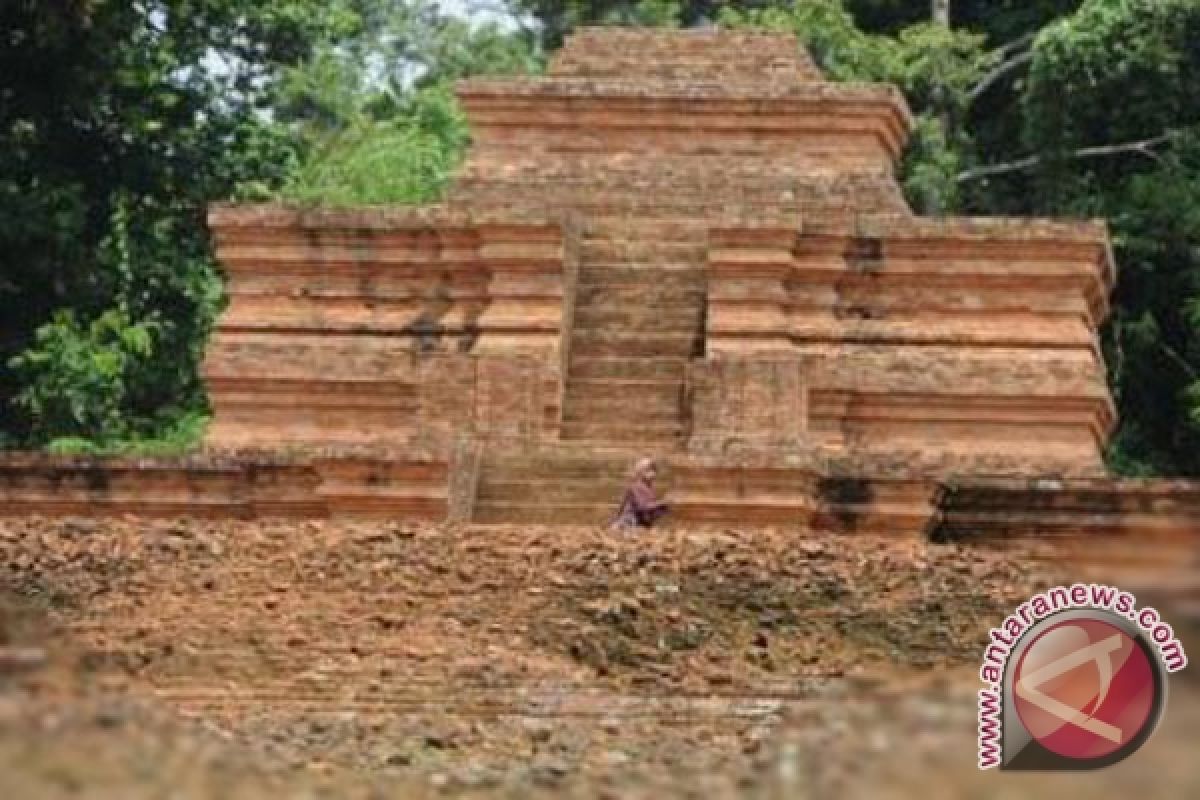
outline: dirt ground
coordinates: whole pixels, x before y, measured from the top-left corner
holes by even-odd
[[[1055,794],[1095,797],[1200,797],[1200,689],[1187,671],[1172,680],[1165,722],[1149,743],[1125,763],[1092,774],[1028,775],[981,773],[975,768],[975,672],[986,630],[1031,593],[1072,576],[1038,547],[983,548],[882,537],[833,537],[786,530],[669,531],[633,538],[590,529],[470,528],[390,523],[18,519],[0,520],[0,798],[499,797],[1038,798]]]

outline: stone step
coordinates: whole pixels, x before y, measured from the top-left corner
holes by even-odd
[[[660,253],[688,254],[688,258],[704,256],[708,247],[706,234],[701,230],[680,232],[669,226],[658,229],[649,228],[641,230],[626,226],[614,226],[608,229],[580,231],[579,245],[585,250],[594,245],[628,245],[634,247],[649,247]]]
[[[637,306],[589,303],[575,307],[574,323],[576,327],[668,332],[699,332],[704,319],[703,308],[680,305],[663,306],[648,304]]]
[[[607,356],[588,356],[577,353],[573,349],[568,367],[568,387],[571,381],[590,380],[669,381],[678,384],[684,380],[688,359],[673,356],[667,357],[646,357],[633,359]]]
[[[487,450],[484,460],[484,466],[502,465],[507,467],[538,464],[543,465],[603,464],[622,465],[635,454],[625,447],[598,447],[586,446],[574,443],[541,442],[536,445],[519,449],[501,445]]]
[[[583,418],[623,418],[635,412],[639,420],[645,420],[662,418],[677,419],[682,413],[682,386],[678,385],[664,391],[627,385],[623,388],[606,389],[603,394],[596,395],[581,387],[569,385],[564,402],[563,420],[577,420]]]
[[[684,430],[682,423],[670,422],[657,422],[641,424],[626,420],[614,421],[563,421],[560,436],[565,439],[636,444],[649,443],[663,444],[676,442],[682,437]]]
[[[549,73],[553,75],[575,75],[589,77],[632,74],[661,77],[679,72],[686,78],[694,79],[697,74],[717,73],[723,75],[734,73],[759,78],[781,73],[793,79],[820,80],[821,75],[805,51],[795,48],[786,39],[755,31],[685,31],[667,38],[645,29],[583,28],[572,33],[550,62]]]
[[[615,203],[622,201],[634,202],[659,212],[642,216],[680,220],[692,229],[703,229],[705,221],[676,210],[679,204],[715,209],[718,222],[733,217],[726,209],[731,204],[763,205],[788,210],[797,198],[836,193],[847,185],[872,188],[887,185],[888,177],[879,172],[866,171],[816,174],[803,172],[803,167],[813,165],[753,163],[770,153],[768,144],[747,142],[732,150],[701,159],[683,149],[670,158],[661,152],[644,151],[639,172],[617,167],[611,160],[593,158],[579,150],[575,159],[551,162],[524,159],[503,165],[514,172],[501,177],[487,170],[496,168],[493,162],[476,158],[467,164],[454,187],[454,195],[481,198],[554,201],[577,198],[585,203],[614,204],[612,211],[595,211],[588,223],[599,218],[602,225],[629,219],[631,214]]]
[[[679,206],[713,208],[719,221],[733,217],[727,206],[741,204],[772,206],[789,210],[796,199],[821,193],[834,193],[849,180],[857,179],[858,184],[883,184],[886,179],[868,172],[854,174],[848,179],[830,174],[804,177],[792,169],[775,174],[768,167],[747,165],[745,161],[768,154],[761,143],[748,143],[738,151],[705,166],[693,155],[682,153],[669,166],[648,164],[657,154],[647,152],[642,160],[650,170],[638,173],[624,171],[607,174],[583,173],[588,168],[597,171],[613,168],[610,162],[588,161],[570,166],[525,160],[504,165],[516,170],[512,175],[501,177],[482,173],[494,164],[477,160],[471,162],[453,189],[454,197],[462,197],[556,202],[577,199],[586,206],[613,207],[609,210],[594,210],[588,223],[600,218],[602,229],[607,229],[609,219],[617,223],[631,218],[621,201],[639,203],[658,212],[644,215],[639,222],[651,217],[684,222],[682,229],[702,230],[704,220],[675,209]],[[711,170],[725,168],[724,183],[711,176]]]
[[[553,201],[540,193],[535,208],[542,209],[567,206],[590,215],[640,214],[654,216],[687,214],[732,226],[748,221],[776,220],[780,227],[800,227],[801,207],[793,196],[778,192],[771,196],[746,194],[735,189],[704,191],[689,185],[682,187],[677,184],[664,190],[672,193],[668,196],[658,195],[644,196],[642,188],[618,189],[608,194],[600,194],[585,188],[570,196],[565,193],[561,200]],[[893,204],[887,205],[881,202],[870,202],[870,198],[850,203],[842,193],[826,199],[826,195],[804,204],[810,208],[851,207],[857,210],[900,211]]]
[[[494,495],[494,487],[511,484],[554,484],[586,490],[599,486],[618,491],[628,479],[634,462],[645,453],[639,449],[613,449],[610,442],[606,446],[555,445],[538,447],[532,451],[515,452],[499,448],[490,451],[485,455],[480,474],[479,491],[481,495]]]
[[[707,247],[705,243],[669,241],[659,241],[606,237],[584,238],[579,244],[579,257],[584,264],[635,259],[645,261],[687,261],[699,264],[705,263],[707,259]]]
[[[568,373],[567,394],[576,398],[597,402],[627,403],[633,397],[639,404],[644,402],[662,405],[678,405],[681,401],[683,388],[680,381],[667,380],[575,379]]]
[[[653,259],[637,260],[623,259],[610,261],[591,260],[583,262],[579,271],[579,276],[604,277],[610,270],[617,270],[640,269],[653,274],[681,272],[701,272],[705,269],[703,260],[661,259]]]
[[[476,505],[471,522],[478,524],[565,524],[606,526],[612,523],[616,508],[615,502],[607,503],[575,504],[521,503],[488,503]]]
[[[601,311],[614,311],[621,310],[633,313],[661,312],[677,316],[689,313],[698,314],[707,308],[707,288],[705,279],[683,282],[675,280],[678,276],[667,273],[656,274],[651,271],[651,275],[635,280],[630,279],[635,273],[622,273],[622,282],[614,282],[610,273],[595,273],[582,276],[576,287],[575,298],[575,310],[594,309]]]
[[[585,397],[568,398],[562,420],[563,424],[587,423],[623,419],[632,413],[631,409],[636,409],[637,419],[634,423],[626,422],[626,424],[647,425],[660,425],[678,422],[682,417],[680,405],[676,402],[653,405],[639,397],[631,397],[624,400],[616,399],[597,400]]]
[[[541,468],[523,471],[488,468],[485,475],[481,477],[474,504],[532,503],[605,504],[617,504],[629,483],[631,466],[638,460],[632,456],[629,462],[609,467],[593,467],[590,471],[580,465],[571,470]],[[660,463],[659,479],[655,490],[664,497],[672,488],[671,470],[667,463]]]
[[[664,47],[662,41],[640,30],[605,32],[603,39],[585,30],[571,35],[562,51],[556,54],[551,61],[551,76],[568,75],[583,77],[625,76],[635,71],[638,75],[657,78],[676,76],[682,79],[695,80],[700,76],[718,75],[726,78],[730,73],[741,73],[748,79],[762,78],[785,70],[789,78],[814,80],[819,78],[811,62],[801,60],[793,47],[790,52],[764,35],[721,32],[723,48],[717,51],[713,41],[691,32],[679,34]]]
[[[625,486],[624,481],[600,480],[583,481],[577,480],[563,480],[550,476],[540,480],[498,480],[481,482],[476,499],[476,507],[502,504],[533,504],[537,503],[606,506],[614,510],[620,502]]]
[[[576,310],[583,308],[607,308],[611,307],[640,308],[644,307],[667,308],[683,307],[693,305],[702,306],[706,302],[707,290],[703,280],[694,282],[667,284],[657,280],[640,284],[615,284],[605,275],[605,280],[587,284],[579,283],[576,293]]]
[[[637,456],[631,455],[618,464],[594,463],[590,464],[544,463],[506,466],[499,464],[489,464],[481,474],[477,496],[495,498],[501,490],[512,485],[554,484],[581,490],[597,486],[618,490],[625,485]]]
[[[629,359],[690,359],[697,349],[690,342],[691,336],[680,340],[644,338],[616,339],[598,336],[585,338],[579,338],[571,342],[571,355],[583,359],[598,356],[623,357]]]
[[[639,333],[619,332],[597,329],[586,329],[582,331],[577,330],[571,341],[571,355],[577,357],[602,356],[622,356],[630,358],[647,357],[665,357],[690,358],[702,345],[702,338],[694,333]]]
[[[579,292],[577,298],[598,288],[626,287],[644,292],[649,296],[654,292],[691,290],[703,294],[707,293],[707,278],[704,270],[680,270],[658,271],[641,267],[619,267],[593,272],[581,271],[577,284]],[[649,302],[646,298],[632,300],[632,304],[646,306]]]
[[[637,457],[631,455],[618,464],[594,463],[574,463],[546,462],[535,464],[516,464],[510,465],[490,464],[482,471],[478,491],[482,497],[483,493],[494,494],[495,488],[515,484],[535,484],[552,482],[570,486],[591,486],[622,487]]]
[[[612,342],[617,346],[642,347],[652,345],[671,347],[690,348],[701,332],[697,331],[644,331],[622,327],[585,327],[576,325],[572,337],[572,344],[603,342]]]
[[[614,216],[590,216],[584,225],[582,232],[585,241],[596,238],[631,238],[691,242],[704,237],[708,224],[706,220],[698,219],[694,216],[666,216],[662,215],[644,216],[612,215]]]

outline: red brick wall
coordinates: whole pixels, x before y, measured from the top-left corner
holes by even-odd
[[[690,450],[723,452],[739,447],[761,447],[796,446],[801,442],[807,427],[807,362],[799,357],[783,355],[776,357],[727,358],[693,362],[688,372],[688,389],[691,405],[691,434],[689,444]]]
[[[204,370],[215,414],[208,442],[218,446],[310,444],[401,444],[428,430],[448,435],[458,428],[542,432],[557,416],[556,372],[564,307],[563,245],[560,225],[539,218],[427,208],[410,211],[303,212],[270,207],[216,208],[209,219],[218,241],[218,255],[228,274],[230,302],[210,343]]]
[[[794,229],[767,226],[718,229],[711,236],[706,350],[717,359],[793,354],[814,358],[809,378],[809,439],[814,445],[851,450],[925,450],[959,469],[976,459],[980,471],[1000,456],[1031,471],[1103,472],[1102,451],[1114,420],[1097,337],[1113,278],[1104,225],[1033,220],[878,218],[860,217],[853,225],[818,220]]]

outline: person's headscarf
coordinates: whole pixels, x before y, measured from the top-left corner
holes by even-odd
[[[655,460],[648,457],[642,457],[634,464],[630,474],[630,481],[624,494],[614,522],[614,527],[621,528],[635,527],[640,524],[650,525],[664,511],[657,499],[655,489],[645,478],[648,472],[657,469]]]
[[[638,460],[635,464],[632,471],[632,479],[640,481],[645,475],[648,472],[656,469],[656,463],[654,459],[649,457],[645,457]]]

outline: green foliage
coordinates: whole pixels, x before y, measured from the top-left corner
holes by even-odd
[[[5,44],[0,53],[0,361],[21,366],[0,370],[0,424],[8,444],[37,445],[64,434],[111,438],[118,430],[170,425],[163,410],[203,410],[204,400],[196,375],[199,356],[219,297],[219,283],[202,217],[209,201],[231,197],[245,181],[269,190],[280,183],[296,160],[296,144],[264,111],[270,107],[281,68],[306,57],[317,40],[348,35],[361,24],[352,4],[305,0],[259,3],[246,0],[143,0],[139,2],[3,3],[0,8]],[[131,348],[122,330],[153,324],[154,348],[146,354]]]
[[[864,33],[842,0],[795,0],[790,4],[741,11],[727,6],[720,17],[723,24],[733,27],[752,27],[793,33],[809,50],[826,75],[835,80],[881,82],[900,86],[919,117],[904,164],[904,185],[909,198],[918,209],[932,212],[955,207],[960,199],[955,179],[971,141],[961,122],[966,115],[970,91],[996,62],[998,56],[984,47],[985,36],[925,22],[904,27],[894,36]]]
[[[719,19],[723,26],[753,28],[793,33],[810,53],[829,78],[844,81],[886,81],[889,75],[898,70],[895,42],[889,38],[867,34],[859,29],[853,17],[840,0],[797,0],[791,4],[742,9],[732,5],[723,7]]]
[[[680,24],[683,14],[683,4],[677,0],[641,0],[630,8],[616,10],[605,17],[602,21],[611,24],[622,24],[649,27],[675,27]]]
[[[984,49],[985,36],[930,23],[923,23],[903,29],[898,35],[888,64],[889,72],[882,77],[902,87],[910,103],[916,108],[930,108],[960,116],[966,111],[968,93],[998,60],[996,53]]]
[[[51,322],[38,328],[34,345],[9,361],[24,388],[16,395],[15,404],[28,416],[30,429],[37,438],[46,439],[65,435],[106,439],[119,438],[127,433],[126,401],[131,373],[153,353],[156,325],[151,321],[133,323],[125,313],[117,310],[107,311],[88,323],[82,322],[73,310],[63,310],[55,314]]]
[[[1185,390],[1188,414],[1193,427],[1200,429],[1200,374],[1191,373],[1191,382]],[[1190,337],[1192,341],[1200,340],[1200,293],[1186,304],[1186,313]]]
[[[203,222],[206,206],[215,200],[286,198],[315,203],[414,202],[435,198],[461,156],[468,135],[447,86],[455,78],[487,71],[527,71],[538,68],[540,56],[524,37],[442,16],[431,3],[396,0],[284,0],[144,0],[133,3],[3,4],[0,13],[7,46],[0,53],[0,360],[0,426],[5,446],[84,440],[99,448],[178,437],[207,406],[197,372],[206,337],[221,303],[220,279]],[[152,348],[137,348],[141,333],[152,334]]]
[[[786,9],[795,4],[782,0],[680,0],[673,2],[658,0],[516,0],[511,4],[515,13],[532,15],[538,21],[543,45],[550,50],[560,46],[566,33],[581,25],[610,24],[641,25],[680,25],[685,27],[720,19],[728,22],[730,13],[741,15],[778,9]],[[1007,41],[1073,9],[1080,0],[954,0],[951,11],[954,27],[985,31],[996,42]],[[893,35],[906,28],[929,22],[931,5],[929,0],[845,0],[841,2],[805,3],[810,6],[824,5],[835,15],[845,14],[856,29],[871,33]],[[831,19],[825,17],[814,20],[815,27],[828,30],[823,24]]]
[[[514,12],[531,15],[539,22],[538,33],[542,46],[549,50],[559,47],[568,32],[582,25],[621,25],[655,27],[670,27],[691,25],[704,20],[715,21],[721,11],[731,5],[721,0],[513,0]],[[766,6],[766,2],[754,3],[734,3],[738,7],[751,5]]]
[[[911,105],[916,109],[960,114],[965,110],[967,93],[996,61],[996,54],[984,48],[985,35],[924,22],[903,28],[894,36],[876,35],[864,32],[841,0],[795,0],[791,4],[742,10],[727,5],[721,16],[722,23],[734,27],[752,27],[793,33],[809,50],[829,78],[842,81],[869,81],[895,84],[903,89]]]
[[[449,83],[459,79],[485,74],[514,75],[540,72],[544,64],[543,52],[528,36],[503,31],[493,23],[475,24],[452,18],[439,20],[420,36],[421,47],[408,55],[421,72],[418,84],[424,86]]]
[[[411,203],[431,201],[439,197],[464,153],[467,140],[466,123],[447,87],[438,86],[418,91],[394,118],[381,120],[361,116],[342,130],[331,132],[311,148],[309,156],[283,188],[281,196],[292,201],[337,206],[358,204]]]
[[[45,447],[48,452],[60,454],[110,456],[178,456],[194,449],[201,441],[209,421],[208,415],[194,410],[170,414],[169,423],[161,427],[152,435],[134,433],[110,440],[68,436],[56,438],[48,442]]]
[[[1046,27],[1038,35],[1023,102],[1027,145],[1052,153],[1079,146],[1134,140],[1159,134],[1200,110],[1200,50],[1195,44],[1200,36],[1200,6],[1193,0],[1090,0],[1077,13]]]
[[[1037,31],[1050,22],[1066,17],[1078,9],[1083,0],[954,0],[951,4],[951,23],[956,28],[963,28],[986,33],[990,45],[999,46],[1019,41]],[[905,0],[851,0],[852,4],[901,2]]]
[[[538,71],[543,64],[539,52],[520,35],[503,32],[493,25],[476,26],[440,15],[435,7],[419,1],[395,5],[389,13],[378,12],[360,37],[323,48],[308,62],[288,71],[281,94],[282,111],[304,143],[306,155],[282,189],[281,198],[292,202],[332,205],[429,202],[438,198],[461,160],[468,142],[467,126],[452,91],[452,81],[480,74],[518,74]]]
[[[1148,169],[1133,170],[1123,181],[1106,186],[1098,196],[1099,211],[1110,217],[1121,268],[1107,344],[1118,406],[1132,432],[1123,440],[1125,449],[1140,456],[1161,472],[1200,472],[1200,327],[1195,312],[1200,296],[1200,137],[1183,136]]]
[[[949,139],[947,132],[940,119],[927,112],[917,116],[915,128],[903,160],[901,173],[904,190],[915,206],[926,211],[960,207],[960,188],[955,179],[962,166],[962,148],[954,145]]]
[[[1200,48],[1200,4],[1192,0],[1089,0],[1073,15],[1043,29],[1038,35],[1021,103],[1023,146],[1041,155],[1042,164],[1019,189],[1037,212],[1104,216],[1110,220],[1120,273],[1105,342],[1121,424],[1110,461],[1117,468],[1200,475],[1200,331],[1187,312],[1200,294]],[[1131,147],[1094,156],[1079,155],[1097,147]]]

